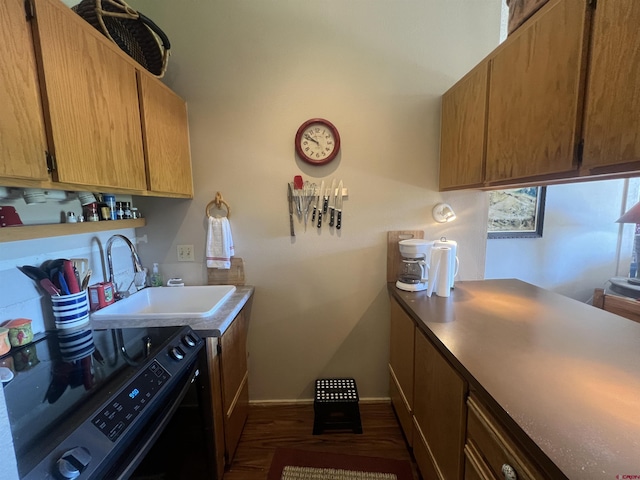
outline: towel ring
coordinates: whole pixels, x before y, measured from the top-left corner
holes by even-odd
[[[215,199],[208,203],[206,207],[206,214],[209,218],[213,218],[209,211],[212,206],[214,206],[218,209],[222,209],[223,205],[226,208],[227,212],[226,218],[230,218],[230,208],[227,202],[221,196],[220,192],[217,192]]]

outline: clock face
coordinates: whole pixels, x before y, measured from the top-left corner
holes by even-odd
[[[337,130],[335,126],[326,120],[322,119],[311,119],[301,125],[296,134],[295,143],[296,150],[300,158],[309,163],[316,165],[323,165],[333,160],[338,154],[340,147],[340,138]]]

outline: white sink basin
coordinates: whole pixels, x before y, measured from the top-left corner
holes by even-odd
[[[236,287],[232,285],[214,285],[210,286],[158,287],[146,288],[130,296],[104,308],[91,313],[92,320],[122,320],[165,319],[206,318],[213,314],[235,291]]]

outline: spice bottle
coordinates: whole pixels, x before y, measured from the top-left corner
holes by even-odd
[[[88,213],[87,218],[88,216],[88,221],[92,222],[96,221],[95,222],[99,221],[99,216],[97,212],[97,203],[90,203],[88,207]]]

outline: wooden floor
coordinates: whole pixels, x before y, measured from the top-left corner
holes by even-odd
[[[265,480],[276,447],[287,447],[336,453],[384,457],[411,461],[415,480],[420,478],[390,403],[360,403],[360,410],[363,430],[363,434],[355,434],[348,431],[334,431],[316,435],[312,434],[314,416],[312,404],[298,405],[251,405],[247,422],[232,464],[224,474],[223,480]]]

